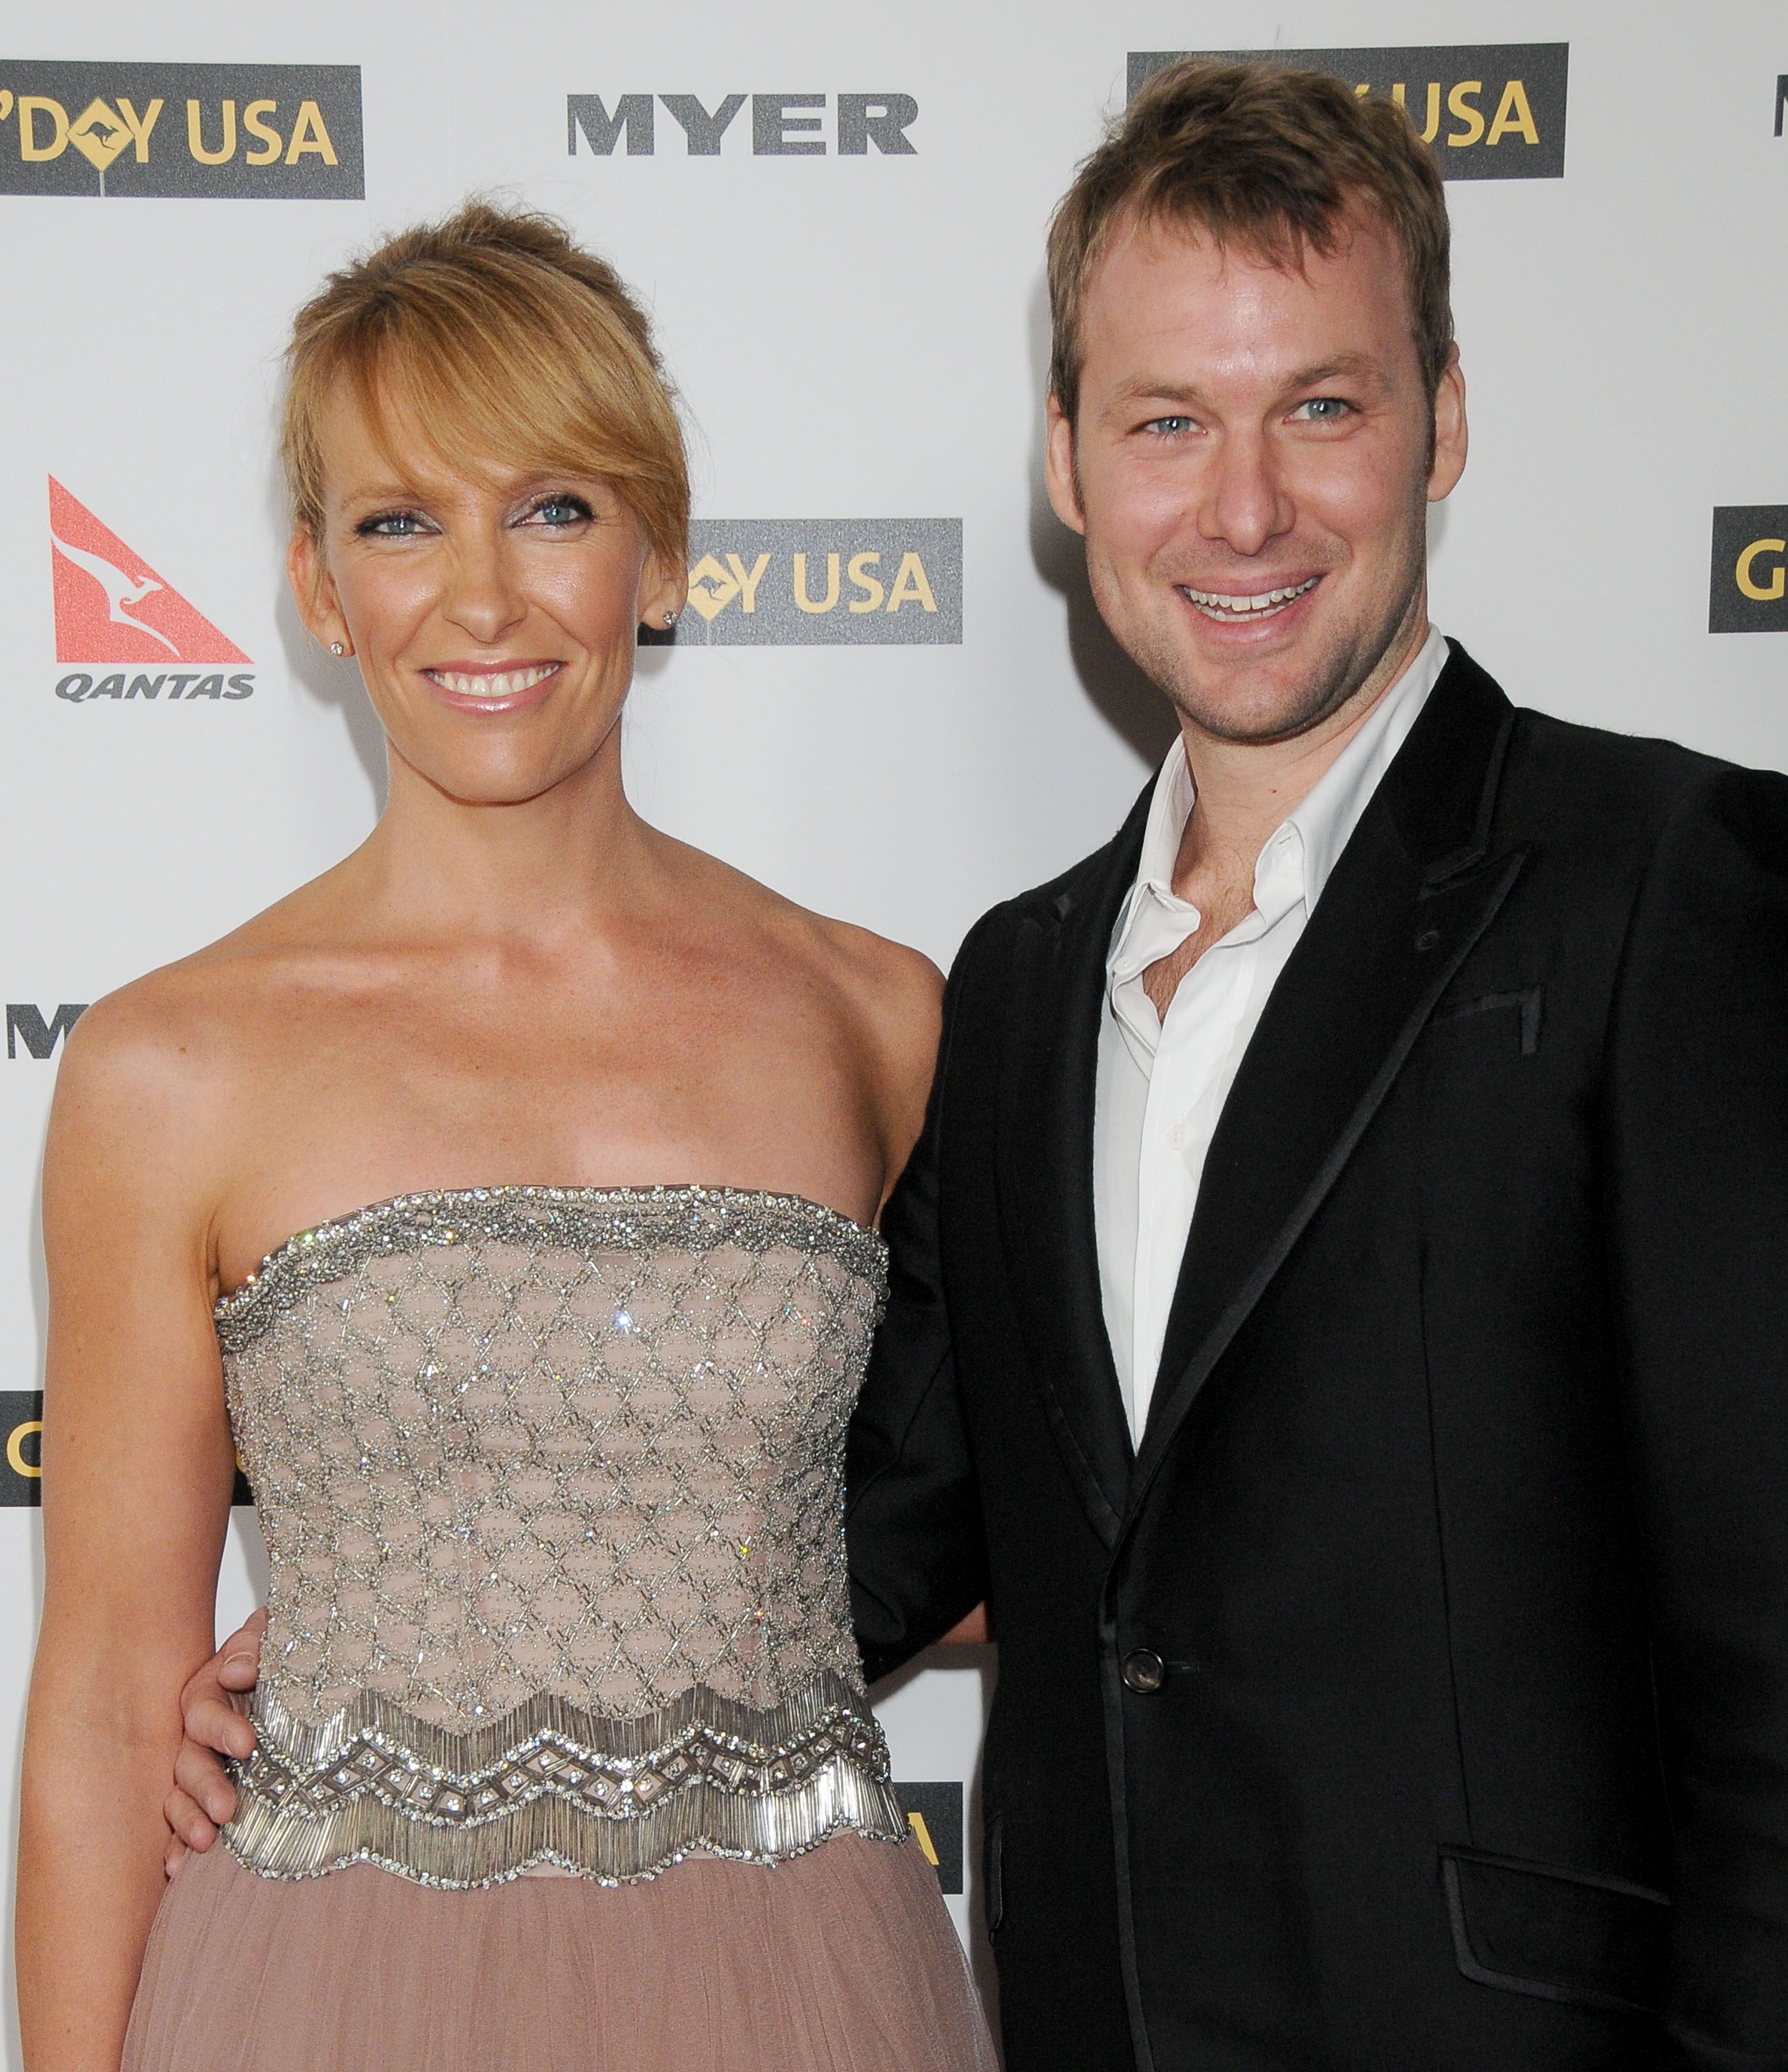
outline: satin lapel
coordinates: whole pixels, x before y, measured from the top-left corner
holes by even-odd
[[[1117,914],[1135,874],[1150,793],[1147,790],[1115,841],[1022,917],[1013,967],[998,1131],[1000,1213],[1006,1257],[1027,1358],[1055,1444],[1091,1523],[1108,1546],[1115,1544],[1126,1505],[1132,1456],[1128,1428],[1104,1320],[1094,1218],[1093,1138],[1096,1064],[1108,947]]]
[[[1169,1320],[1156,1390],[1131,1485],[1132,1516],[1172,1441],[1215,1366],[1326,1197],[1397,1076],[1435,1003],[1513,886],[1526,854],[1487,855],[1490,810],[1514,712],[1499,689],[1457,647],[1423,713],[1346,848],[1272,996],[1238,1073],[1210,1147]]]

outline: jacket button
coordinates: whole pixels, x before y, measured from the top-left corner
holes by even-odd
[[[1153,1650],[1144,1648],[1132,1651],[1124,1657],[1120,1674],[1126,1688],[1137,1694],[1153,1694],[1161,1690],[1165,1680],[1165,1665],[1161,1657]]]

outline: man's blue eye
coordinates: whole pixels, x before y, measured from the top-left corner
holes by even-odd
[[[1338,398],[1313,398],[1300,407],[1309,414],[1310,421],[1327,422],[1336,421],[1346,413],[1350,406]]]
[[[1190,428],[1193,421],[1186,416],[1170,416],[1151,421],[1147,428],[1152,431],[1169,435],[1174,434]]]

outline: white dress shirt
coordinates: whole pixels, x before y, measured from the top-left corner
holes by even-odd
[[[1095,1133],[1095,1218],[1104,1314],[1133,1441],[1140,1444],[1157,1378],[1165,1330],[1210,1145],[1235,1076],[1272,989],[1372,795],[1415,723],[1448,657],[1446,641],[1432,628],[1418,654],[1306,797],[1267,841],[1256,864],[1253,909],[1182,978],[1163,1023],[1143,987],[1144,972],[1174,952],[1202,923],[1198,909],[1173,894],[1173,873],[1195,793],[1182,742],[1175,742],[1155,784],[1136,882],[1119,913],[1107,963],[1107,1005],[1098,1047]]]

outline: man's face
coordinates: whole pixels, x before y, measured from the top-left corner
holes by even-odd
[[[1301,269],[1284,269],[1170,225],[1122,226],[1085,291],[1079,423],[1071,427],[1051,399],[1048,452],[1049,490],[1058,515],[1086,536],[1091,585],[1099,608],[1120,643],[1194,727],[1219,740],[1268,741],[1303,734],[1354,700],[1369,704],[1406,661],[1425,625],[1425,504],[1448,495],[1464,467],[1464,385],[1450,365],[1432,411],[1421,375],[1398,246],[1375,213],[1354,213],[1330,256],[1306,250]]]

